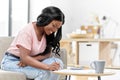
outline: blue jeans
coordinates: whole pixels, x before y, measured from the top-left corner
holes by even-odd
[[[31,66],[21,67],[16,64],[18,64],[20,60],[19,59],[12,56],[6,55],[4,55],[4,59],[3,57],[1,64],[1,69],[8,71],[10,71],[21,72],[25,74],[27,78],[37,80],[59,80],[60,75],[58,75],[51,72],[53,71],[44,70],[32,67]],[[60,63],[61,68],[63,68],[63,63],[59,58],[55,58],[51,57],[52,58],[48,58],[42,61],[42,62],[46,64],[50,64],[54,62],[55,62],[55,60]]]

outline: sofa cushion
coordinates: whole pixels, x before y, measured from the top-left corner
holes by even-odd
[[[13,37],[0,37],[0,64],[1,62],[1,61],[5,52],[9,46],[13,39]]]
[[[13,40],[13,37],[0,37],[0,64],[1,62],[1,61],[4,55],[5,51],[6,51]]]
[[[22,73],[18,72],[6,71],[0,69],[0,80],[26,80],[26,76]]]

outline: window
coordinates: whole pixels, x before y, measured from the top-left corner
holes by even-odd
[[[0,36],[8,36],[8,8],[9,4],[8,6],[9,1],[7,0],[0,0],[0,12],[1,10],[0,15]]]
[[[12,3],[12,36],[15,36],[21,28],[23,28],[26,23],[27,25],[28,13],[28,0],[13,0]]]
[[[30,21],[36,21],[37,16],[41,13],[41,10],[45,7],[50,5],[51,3],[51,1],[49,0],[0,0],[0,12],[1,10],[0,15],[0,36],[16,36],[19,31],[22,28]]]

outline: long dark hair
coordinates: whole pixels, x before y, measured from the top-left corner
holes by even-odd
[[[47,7],[43,9],[41,14],[37,17],[37,21],[36,26],[39,27],[43,27],[47,25],[53,21],[54,20],[62,21],[63,25],[64,23],[64,15],[62,11],[58,8],[53,6],[48,6],[50,7]],[[60,41],[62,37],[62,25],[58,30],[58,31],[53,33],[49,35],[46,35],[46,37],[47,45],[45,51],[42,53],[40,54],[43,55],[50,53],[52,49],[52,52],[59,55],[60,56],[59,52],[60,50]]]

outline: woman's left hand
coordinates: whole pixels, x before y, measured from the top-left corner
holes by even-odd
[[[26,64],[21,61],[18,63],[18,66],[23,67],[28,66]]]

